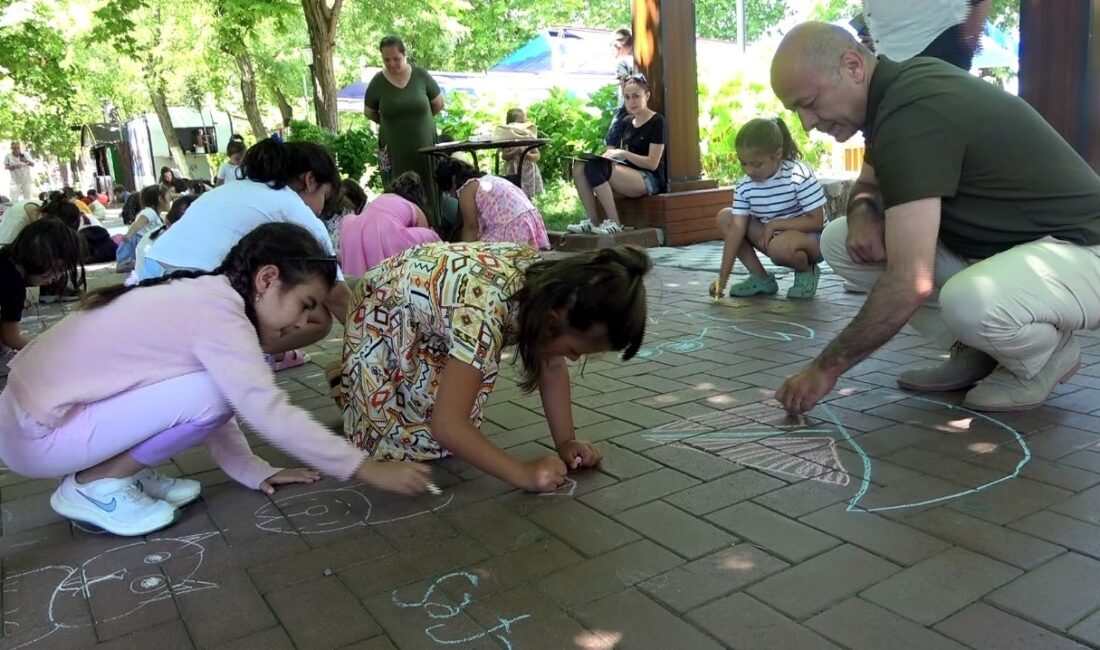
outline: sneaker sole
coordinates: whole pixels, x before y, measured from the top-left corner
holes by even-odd
[[[982,412],[996,412],[1000,413],[1025,411],[1040,407],[1050,398],[1050,393],[1040,400],[1030,403],[1018,404],[985,404],[975,403],[968,400],[964,400],[963,407]],[[1065,383],[1069,379],[1081,368],[1081,360],[1079,356],[1077,361],[1069,368],[1057,382],[1059,384]]]
[[[200,492],[195,494],[195,495],[184,500],[171,500],[165,499],[163,500],[178,509],[197,501],[201,494],[201,490]]]
[[[970,388],[976,385],[982,379],[978,379],[970,382],[961,382],[938,384],[921,384],[907,381],[899,377],[896,381],[898,387],[905,390],[920,392],[952,392]],[[994,371],[990,370],[990,374]]]
[[[735,298],[748,298],[760,296],[774,296],[778,294],[778,290],[774,292],[764,291],[760,291],[752,293],[739,295],[731,293],[728,297]]]
[[[179,520],[181,514],[178,508],[173,509],[171,518],[166,521],[157,521],[142,525],[129,525],[109,520],[103,517],[101,512],[89,506],[86,507],[78,503],[73,503],[61,497],[57,491],[50,498],[51,508],[58,514],[69,519],[92,525],[116,535],[130,537],[143,535],[157,531],[167,527]]]

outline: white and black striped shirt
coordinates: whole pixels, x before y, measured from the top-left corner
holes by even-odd
[[[750,215],[765,223],[774,219],[797,217],[823,206],[826,202],[823,188],[808,165],[799,161],[783,160],[775,175],[759,183],[746,176],[739,181],[735,187],[732,208],[735,215]]]

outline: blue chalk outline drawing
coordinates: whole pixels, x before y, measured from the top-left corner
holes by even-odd
[[[665,351],[682,354],[698,351],[704,347],[704,341],[708,333],[714,329],[730,329],[745,335],[766,340],[789,342],[796,340],[811,340],[817,337],[814,329],[796,322],[777,319],[751,318],[726,318],[688,312],[688,316],[718,324],[704,326],[699,334],[693,337],[664,341],[642,347],[636,355],[641,358],[651,359],[661,355]],[[753,323],[769,325],[773,328],[759,331],[749,328]],[[649,318],[652,324],[660,323],[659,319]],[[791,333],[782,330],[790,327]],[[780,328],[776,326],[786,326],[786,328]],[[661,315],[667,315],[667,311]]]
[[[434,620],[450,619],[458,615],[473,602],[470,592],[463,592],[462,599],[458,606],[429,600],[439,585],[448,580],[456,578],[463,578],[476,588],[480,582],[478,576],[468,572],[460,571],[450,573],[437,578],[418,602],[407,602],[399,600],[395,589],[391,594],[391,600],[398,608],[423,608],[430,618]],[[436,631],[445,627],[447,623],[438,623],[425,628],[425,634],[437,644],[446,645],[456,645],[470,642],[493,635],[497,639],[509,650],[513,649],[511,641],[505,636],[515,623],[530,618],[531,614],[523,614],[513,618],[498,617],[498,625],[473,635],[458,639],[448,639],[437,637]],[[437,608],[434,612],[432,608]]]
[[[847,472],[837,459],[836,465],[811,461],[821,467],[822,473],[812,476],[804,475],[784,467],[763,465],[716,451],[723,443],[714,441],[743,439],[748,440],[774,439],[780,440],[786,437],[801,441],[800,434],[818,434],[839,433],[841,437],[859,457],[863,470],[856,493],[848,500],[846,510],[850,512],[880,512],[927,506],[971,495],[1018,477],[1033,456],[1022,434],[1003,422],[967,408],[933,399],[908,394],[906,398],[946,407],[984,420],[1009,433],[1023,455],[1012,472],[977,486],[949,494],[910,503],[902,503],[869,508],[859,505],[872,485],[873,465],[871,458],[827,403],[820,407],[835,431],[820,426],[800,429],[775,425],[755,425],[749,422],[742,428],[730,430],[708,430],[715,422],[712,416],[708,422],[684,421],[686,429],[669,431],[676,423],[664,425],[643,436],[647,439],[656,442],[679,444],[747,466],[842,486],[848,481],[826,480],[821,477],[832,477],[826,470]],[[786,452],[779,446],[772,447],[767,442],[761,445],[773,449],[777,454]],[[822,439],[830,440],[830,447],[836,442],[832,437],[821,435]]]
[[[1024,438],[1017,430],[998,420],[978,412],[956,405],[918,396],[911,396],[907,398],[947,407],[952,410],[958,410],[984,420],[1010,433],[1022,452],[1022,458],[1011,473],[978,486],[947,495],[923,500],[916,502],[869,508],[859,506],[860,502],[869,489],[871,483],[872,467],[870,457],[841,422],[833,410],[826,405],[822,407],[824,411],[840,433],[860,457],[864,469],[860,486],[855,494],[848,502],[847,511],[879,512],[926,506],[974,494],[1006,481],[1017,478],[1023,469],[1030,461],[1032,457],[1031,451]]]

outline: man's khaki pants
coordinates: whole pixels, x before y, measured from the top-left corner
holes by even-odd
[[[938,244],[935,263],[935,293],[909,322],[912,327],[932,340],[941,341],[945,332],[958,341],[987,353],[1013,374],[1029,380],[1041,370],[1057,346],[1078,330],[1092,330],[1100,327],[1100,246],[1085,247],[1047,237],[971,263]],[[835,272],[858,288],[869,290],[885,271],[885,264],[858,264],[851,259],[846,248],[847,226],[846,217],[828,223],[821,236],[821,253]]]

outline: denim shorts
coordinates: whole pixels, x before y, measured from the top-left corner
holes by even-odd
[[[645,170],[637,170],[641,175],[646,185],[647,195],[654,195],[660,192],[660,184],[659,180],[654,172]]]

